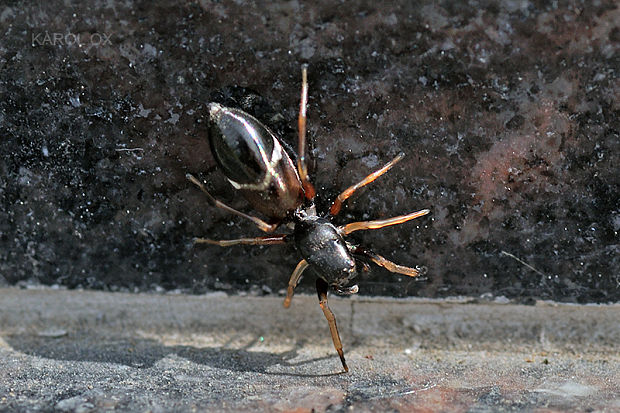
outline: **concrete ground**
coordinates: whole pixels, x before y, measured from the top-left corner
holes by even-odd
[[[531,307],[497,302],[399,300],[331,297],[330,304],[337,317],[350,372],[341,375],[341,366],[333,348],[325,320],[314,296],[296,296],[290,309],[284,310],[279,297],[232,297],[216,294],[201,296],[110,293],[45,289],[29,290],[0,289],[0,411],[183,411],[200,410],[249,411],[386,411],[620,411],[619,305],[586,306],[539,303]]]

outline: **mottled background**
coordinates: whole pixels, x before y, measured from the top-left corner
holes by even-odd
[[[438,297],[460,295],[485,298],[504,297],[524,302],[539,298],[576,302],[620,301],[618,234],[620,227],[619,177],[620,9],[616,1],[579,2],[507,1],[381,2],[223,2],[93,1],[3,2],[0,13],[0,284],[43,284],[114,290],[165,290],[276,293],[283,288],[298,259],[292,247],[192,247],[192,237],[231,238],[259,233],[251,224],[210,207],[201,193],[184,179],[187,172],[201,176],[215,195],[239,209],[249,210],[216,170],[206,142],[205,107],[210,99],[231,99],[250,91],[262,97],[254,113],[288,142],[294,142],[302,63],[309,63],[309,133],[314,161],[312,178],[320,192],[318,203],[323,210],[340,191],[404,150],[408,155],[394,170],[350,200],[336,222],[386,217],[428,207],[433,214],[398,227],[353,234],[353,239],[402,264],[426,266],[428,273],[420,282],[376,268],[360,277],[361,294]],[[313,291],[313,277],[308,273],[299,289]]]

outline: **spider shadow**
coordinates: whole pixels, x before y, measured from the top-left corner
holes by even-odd
[[[123,365],[135,368],[151,368],[166,357],[176,357],[213,368],[242,372],[250,372],[264,374],[303,377],[322,377],[339,375],[341,372],[319,374],[294,372],[294,368],[338,357],[330,355],[292,362],[298,355],[298,349],[304,346],[304,340],[296,342],[292,349],[279,353],[250,350],[259,341],[258,337],[241,348],[230,348],[228,343],[218,347],[199,347],[188,345],[166,345],[154,339],[130,337],[112,337],[82,332],[76,332],[60,337],[45,337],[29,334],[13,334],[3,336],[4,341],[15,351],[31,356],[55,360],[81,362],[92,362]]]

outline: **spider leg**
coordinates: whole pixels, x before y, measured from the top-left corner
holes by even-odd
[[[355,247],[351,252],[355,254],[364,256],[368,258],[376,264],[386,269],[391,272],[406,275],[412,277],[416,277],[420,275],[420,271],[416,269],[400,265],[392,262],[368,249],[363,247]]]
[[[431,210],[425,209],[405,215],[394,217],[382,220],[364,221],[351,223],[338,227],[339,231],[346,235],[358,230],[379,229],[388,226],[400,224],[408,221],[428,214]]]
[[[301,278],[303,272],[309,265],[305,259],[300,261],[297,265],[290,278],[288,285],[287,291],[287,295],[284,301],[283,306],[287,309],[290,305],[291,301],[294,294],[294,290],[298,283]]]
[[[279,223],[273,224],[269,224],[263,220],[259,218],[252,216],[248,215],[229,206],[216,199],[208,192],[204,186],[200,181],[190,174],[186,174],[186,178],[191,182],[199,187],[207,196],[209,200],[213,205],[217,207],[244,218],[252,221],[258,228],[264,232],[272,232],[278,227]]]
[[[335,216],[340,212],[343,202],[351,196],[352,196],[355,191],[367,185],[372,182],[385,173],[390,169],[406,155],[401,152],[391,161],[385,165],[380,169],[370,174],[361,181],[356,184],[349,187],[339,195],[333,202],[330,209],[330,215]]]
[[[195,244],[205,243],[213,245],[218,245],[222,247],[226,247],[230,246],[243,244],[246,245],[273,245],[282,244],[286,243],[287,234],[276,234],[269,236],[258,237],[252,238],[243,238],[227,240],[215,240],[203,238],[195,238],[194,241]]]
[[[302,84],[300,106],[298,120],[298,155],[297,166],[299,174],[305,194],[306,198],[310,200],[314,198],[316,192],[311,182],[309,181],[306,160],[306,125],[307,117],[306,113],[308,96],[307,66],[305,63],[302,67]]]
[[[316,287],[319,300],[319,304],[328,322],[334,346],[339,356],[345,372],[349,370],[345,360],[340,337],[338,331],[334,314],[329,308],[327,296],[328,286],[327,282],[320,278],[317,278],[316,283]]]

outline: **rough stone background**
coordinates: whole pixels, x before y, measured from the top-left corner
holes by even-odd
[[[203,195],[183,178],[188,171],[203,178],[216,196],[243,210],[245,206],[215,169],[205,136],[205,104],[212,99],[230,99],[251,89],[264,99],[254,112],[287,142],[294,142],[300,83],[300,63],[309,62],[309,132],[314,160],[312,179],[321,192],[317,202],[323,210],[340,191],[404,150],[408,156],[390,173],[352,199],[336,222],[386,217],[428,207],[433,214],[410,223],[352,237],[398,263],[428,267],[427,279],[417,282],[376,269],[360,279],[361,294],[440,296],[461,295],[605,303],[620,300],[618,233],[620,226],[619,178],[620,10],[616,1],[580,2],[480,1],[364,2],[235,2],[93,1],[3,2],[0,15],[0,284],[32,283],[115,290],[249,291],[259,294],[280,291],[298,259],[291,247],[192,247],[192,237],[229,238],[259,233],[249,224],[209,206]],[[309,291],[314,287],[309,275],[299,289]]]

